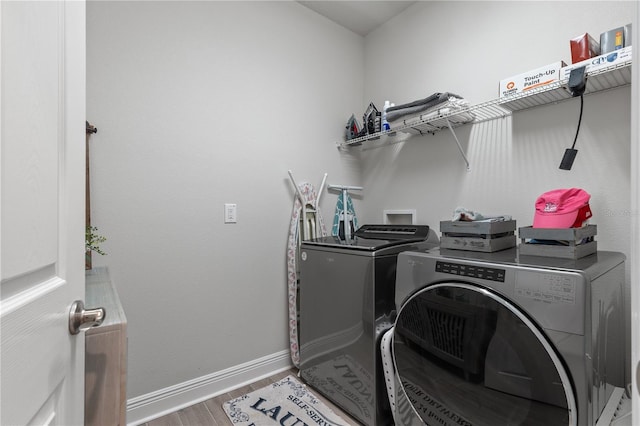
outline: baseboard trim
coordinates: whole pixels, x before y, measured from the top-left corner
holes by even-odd
[[[242,364],[230,368],[136,397],[127,400],[127,425],[132,426],[138,425],[216,396],[285,370],[292,367],[289,349]]]

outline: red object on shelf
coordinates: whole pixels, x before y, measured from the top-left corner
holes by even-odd
[[[572,64],[574,64],[596,56],[600,55],[600,44],[591,36],[587,33],[570,40],[571,54]]]

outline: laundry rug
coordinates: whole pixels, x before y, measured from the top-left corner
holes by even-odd
[[[374,382],[371,374],[349,355],[341,355],[307,369],[305,379],[316,389],[322,390],[323,394],[331,396],[333,400],[339,400],[344,407],[362,421],[368,424],[372,423],[375,414],[372,410],[375,406],[375,389],[371,389]]]
[[[330,409],[293,376],[288,376],[278,382],[244,395],[240,397],[224,403],[222,407],[234,425],[259,426],[270,426],[274,425],[289,426],[348,426],[349,424]]]

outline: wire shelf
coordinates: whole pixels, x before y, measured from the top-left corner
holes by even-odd
[[[567,88],[568,78],[552,83],[527,92],[518,94],[500,99],[500,105],[506,109],[513,111],[518,111],[542,105],[559,102],[573,97]],[[587,72],[585,95],[615,88],[631,84],[631,60],[625,62],[600,69],[593,72]]]
[[[509,117],[513,112],[572,99],[571,95],[567,88],[568,78],[529,91],[502,98],[494,99],[480,104],[472,105],[467,109],[451,111],[424,119],[411,124],[398,126],[387,132],[379,132],[336,143],[339,148],[344,148],[361,145],[368,141],[377,141],[382,144],[396,140],[399,133],[406,134],[433,134],[441,130],[455,128],[467,124],[473,124],[495,119]],[[587,73],[585,95],[624,86],[631,84],[631,68],[632,60],[624,62]],[[467,120],[461,119],[466,114],[471,114],[473,118]]]

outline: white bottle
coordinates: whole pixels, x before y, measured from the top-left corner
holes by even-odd
[[[390,106],[391,105],[389,101],[387,99],[384,104],[382,115],[382,131],[385,132],[390,130],[390,126],[387,120],[387,110]]]

